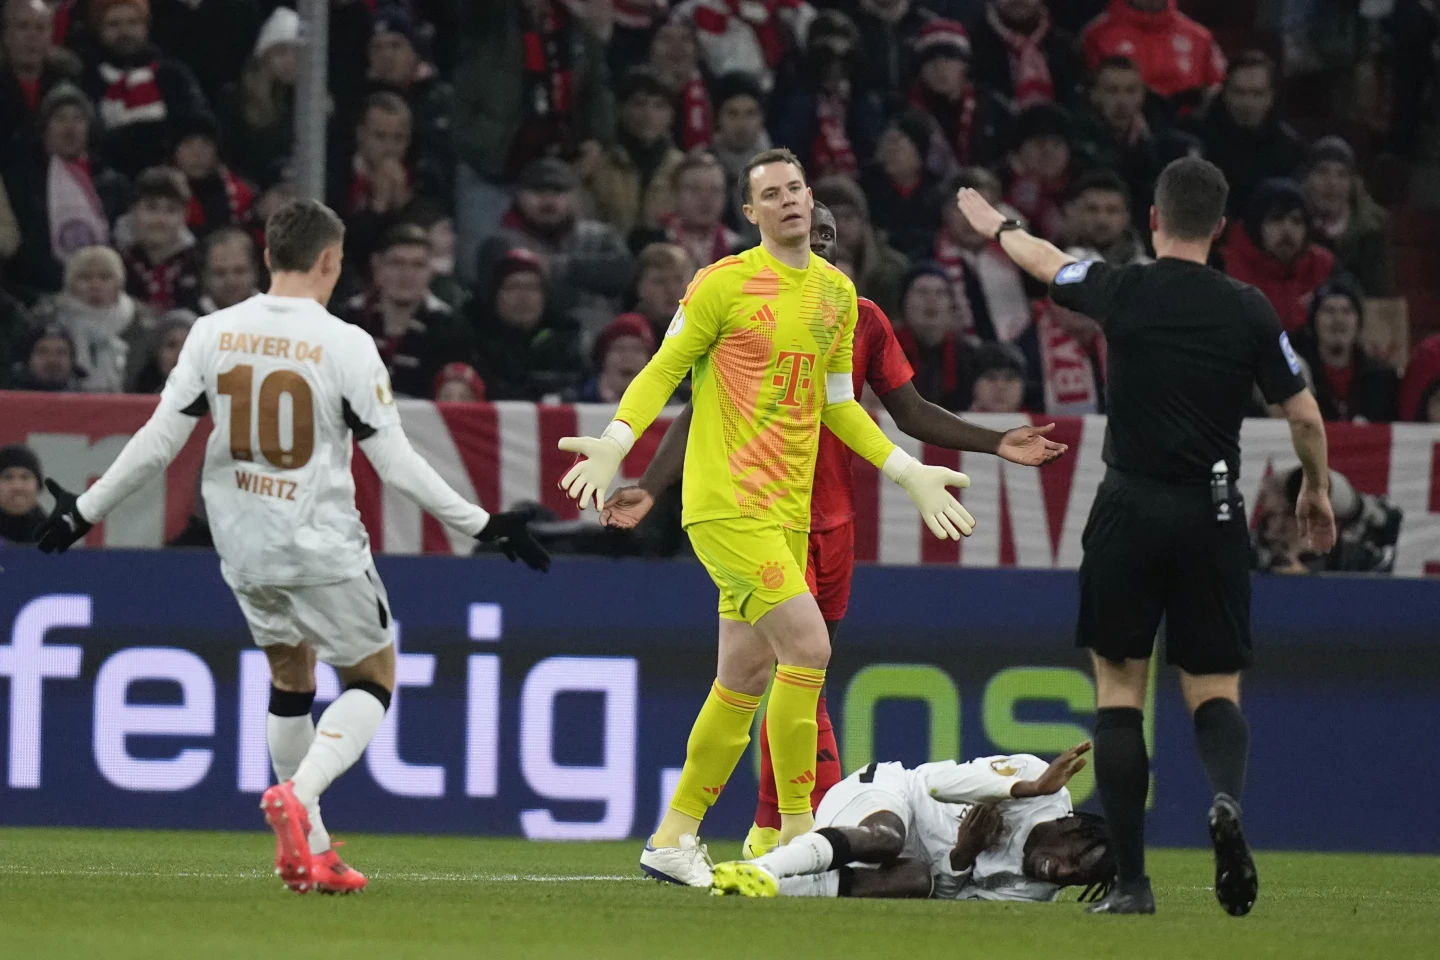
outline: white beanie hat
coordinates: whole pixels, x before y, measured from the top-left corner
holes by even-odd
[[[272,47],[278,44],[298,42],[300,31],[300,18],[294,10],[286,7],[278,7],[264,24],[258,36],[254,50],[254,58],[259,59]]]

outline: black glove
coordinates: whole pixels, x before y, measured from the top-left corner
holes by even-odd
[[[550,555],[528,530],[530,514],[527,510],[491,514],[489,521],[476,538],[479,542],[494,545],[511,561],[519,560],[532,569],[544,572],[548,571],[550,564]]]
[[[38,543],[40,550],[45,553],[64,553],[72,545],[87,535],[93,526],[80,514],[77,504],[77,497],[66,490],[52,479],[47,478],[45,482],[56,503],[55,508],[37,531],[39,536]]]

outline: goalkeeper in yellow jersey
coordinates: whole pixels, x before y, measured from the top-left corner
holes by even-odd
[[[636,437],[648,428],[687,373],[693,373],[693,410],[683,480],[683,522],[694,549],[720,590],[718,676],[690,734],[686,762],[669,810],[641,857],[641,869],[658,879],[693,886],[710,886],[711,871],[697,838],[701,821],[721,792],[747,745],[755,711],[774,669],[768,724],[782,824],[781,844],[813,828],[809,796],[815,780],[816,708],[831,650],[826,625],[804,579],[812,486],[821,423],[906,490],[936,537],[957,539],[972,532],[974,521],[946,487],[968,487],[968,477],[949,469],[924,465],[894,445],[855,400],[851,369],[858,296],[850,279],[808,249],[813,202],[800,162],[786,149],[756,154],[740,177],[745,216],[760,229],[762,245],[708,266],[693,279],[658,352],[626,390],[614,420],[599,438],[564,438],[559,447],[580,457],[560,483],[583,506],[601,502]]]

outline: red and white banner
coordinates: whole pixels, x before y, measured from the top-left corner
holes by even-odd
[[[855,469],[857,516],[856,554],[859,560],[891,564],[944,563],[975,567],[1076,568],[1081,558],[1080,538],[1094,491],[1102,476],[1103,417],[1060,418],[1053,438],[1071,445],[1067,456],[1041,470],[1017,466],[990,456],[927,448],[901,434],[884,414],[883,429],[912,454],[965,471],[973,482],[962,498],[977,520],[976,533],[961,544],[937,540],[926,532],[904,492],[861,462]],[[575,518],[577,511],[556,485],[574,458],[555,447],[563,435],[598,435],[611,418],[613,407],[517,404],[439,405],[421,401],[400,401],[403,424],[412,444],[458,492],[493,511],[536,500],[562,518]],[[1404,513],[1395,571],[1396,575],[1440,574],[1440,424],[1369,426],[1333,424],[1328,427],[1331,464],[1364,493],[1387,494]],[[0,443],[25,442],[36,450],[48,475],[70,489],[82,489],[100,475],[154,408],[155,397],[0,393]],[[185,526],[194,501],[197,472],[210,426],[207,418],[165,476],[126,501],[89,538],[90,545],[156,547]],[[377,551],[403,554],[469,551],[467,539],[446,531],[398,493],[383,488],[362,454],[355,459],[358,505]],[[1264,477],[1297,465],[1285,422],[1252,419],[1242,431],[1241,489],[1253,510]],[[640,476],[669,421],[661,420],[642,437],[622,467],[623,479]],[[1024,415],[979,415],[975,421],[999,430],[1027,422]]]

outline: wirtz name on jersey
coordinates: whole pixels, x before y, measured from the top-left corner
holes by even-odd
[[[287,480],[254,474],[244,470],[235,470],[237,487],[242,490],[260,496],[267,496],[294,502],[297,483]]]

